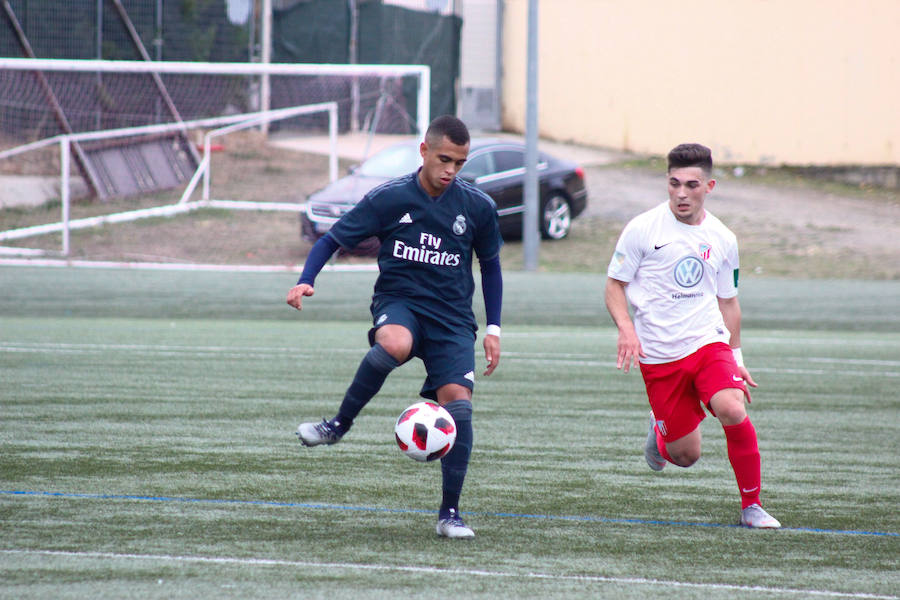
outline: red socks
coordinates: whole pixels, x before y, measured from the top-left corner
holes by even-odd
[[[742,509],[754,503],[760,504],[761,464],[756,431],[748,416],[744,421],[736,425],[723,425],[727,446],[728,456],[735,474],[742,501]]]

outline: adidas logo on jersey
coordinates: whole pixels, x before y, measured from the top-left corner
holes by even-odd
[[[399,223],[404,224],[410,224],[413,222],[409,213],[408,212],[403,215],[399,221]]]

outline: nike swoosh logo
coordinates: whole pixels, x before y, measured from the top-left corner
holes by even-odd
[[[752,493],[758,490],[760,488],[757,486],[749,489],[745,489],[743,488],[740,490],[744,493]]]
[[[742,382],[744,378],[734,375],[732,377],[735,382]]]
[[[659,245],[655,245],[653,249],[658,250],[670,244],[671,242],[667,243],[666,243]]]

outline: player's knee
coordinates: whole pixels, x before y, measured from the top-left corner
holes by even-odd
[[[731,403],[726,405],[719,410],[716,411],[716,416],[723,425],[737,425],[744,421],[747,417],[746,409],[742,401],[739,403]]]
[[[405,362],[410,356],[412,349],[412,335],[404,328],[388,329],[386,325],[385,327],[381,328],[376,336],[375,341],[389,354],[400,363]]]
[[[445,384],[436,391],[437,400],[440,405],[444,406],[456,400],[461,399],[468,400],[470,403],[472,399],[472,391],[467,387],[457,384]]]
[[[670,457],[675,465],[682,467],[690,467],[699,460],[701,453],[699,448],[690,448],[686,449],[673,451],[672,449],[667,449]]]
[[[747,416],[744,398],[743,391],[738,389],[730,389],[721,391],[714,396],[710,403],[719,421],[724,425],[732,425],[741,423]]]

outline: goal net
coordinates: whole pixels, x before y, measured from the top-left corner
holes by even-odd
[[[430,75],[429,67],[418,65],[359,65],[155,62],[0,58],[0,121],[4,135],[17,139],[31,141],[63,133],[74,133],[199,119],[332,101],[337,102],[341,130],[375,129],[385,133],[412,133],[423,131],[428,122]],[[295,121],[281,123],[281,127],[303,130],[322,130],[326,120],[320,117],[299,118]]]
[[[422,132],[428,123],[429,68],[412,65],[325,65],[85,61],[0,58],[0,178],[53,177],[59,194],[41,209],[7,211],[8,200],[0,199],[0,254],[70,256],[69,234],[73,229],[129,221],[131,217],[179,214],[199,207],[208,208],[216,196],[234,203],[218,202],[216,208],[296,211],[307,194],[336,177],[337,136],[354,133],[407,134]],[[298,137],[330,136],[328,158],[293,157],[268,145],[268,135]],[[38,241],[29,248],[21,240],[28,236]],[[153,249],[131,254],[158,257]],[[56,204],[57,222],[46,222]],[[222,186],[210,193],[210,180]],[[164,185],[148,185],[158,178]],[[177,260],[198,260],[178,255]]]

